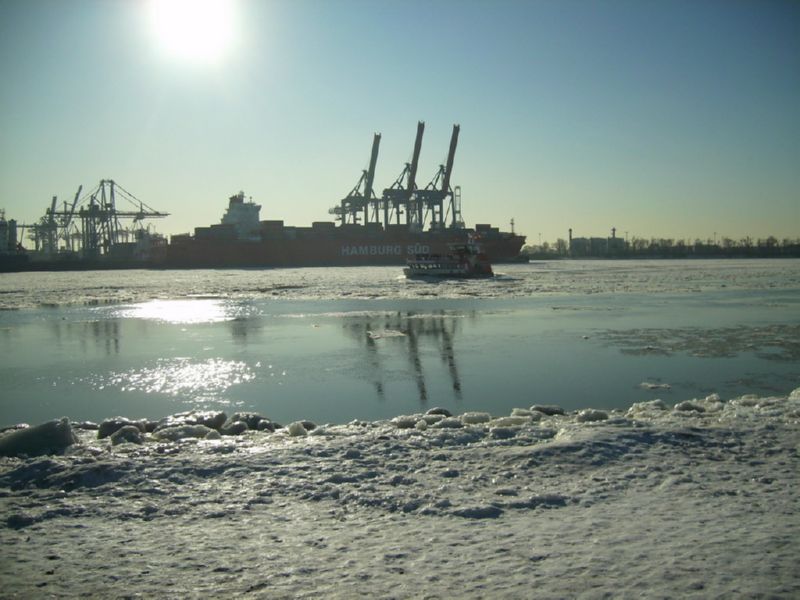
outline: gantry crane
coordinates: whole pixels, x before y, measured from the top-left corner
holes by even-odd
[[[147,218],[163,218],[169,214],[154,210],[114,181],[105,179],[100,181],[99,187],[91,193],[88,206],[81,208],[78,213],[81,220],[81,231],[82,235],[81,244],[84,258],[95,258],[102,254],[107,254],[115,244],[128,241],[130,231],[121,227],[120,219],[133,219],[134,224],[138,223]],[[116,208],[116,201],[117,191],[125,199],[134,206],[138,203],[138,211],[121,211]]]
[[[53,197],[51,205],[37,224],[19,227],[30,230],[29,237],[34,242],[36,250],[46,255],[55,255],[59,250],[59,240],[64,242],[63,249],[69,252],[79,251],[83,258],[91,259],[109,253],[114,245],[129,240],[131,231],[121,226],[120,219],[133,219],[134,224],[148,218],[163,218],[169,214],[154,210],[114,181],[109,179],[102,179],[98,186],[81,197],[82,186],[79,187],[71,205],[64,202],[63,209],[57,210],[57,197]],[[116,206],[117,194],[134,206],[138,206],[138,210],[132,211],[118,210]],[[80,221],[80,228],[76,224],[76,216]]]
[[[406,163],[403,170],[391,186],[383,190],[381,198],[376,198],[372,188],[381,134],[375,134],[369,168],[363,171],[360,179],[348,195],[336,206],[329,210],[341,224],[359,224],[363,217],[363,224],[382,224],[387,227],[393,224],[400,225],[404,216],[404,224],[415,230],[422,230],[429,219],[431,228],[442,229],[446,227],[463,228],[460,206],[460,188],[451,189],[450,184],[460,127],[454,124],[446,163],[440,166],[432,181],[423,189],[418,189],[416,183],[417,172],[425,123],[419,120],[412,159],[410,163]],[[449,197],[449,203],[445,212],[445,202]]]
[[[375,218],[377,222],[378,202],[373,190],[373,185],[381,134],[375,132],[373,140],[372,150],[368,169],[364,170],[356,185],[345,198],[341,200],[340,205],[329,210],[330,214],[335,214],[342,225],[350,223],[359,224],[359,214],[363,212],[363,224],[369,223],[369,207],[373,205]]]
[[[409,215],[416,214],[415,210],[410,210],[410,203],[413,195],[416,190],[416,176],[425,124],[423,121],[419,121],[411,163],[405,163],[405,167],[393,184],[388,188],[383,190],[382,200],[384,213],[384,227],[390,223],[392,213],[395,218],[396,224],[400,224],[400,219],[403,214]]]
[[[415,221],[421,229],[429,215],[431,228],[445,228],[445,219],[444,202],[449,196],[450,200],[447,212],[450,216],[450,227],[459,227],[462,222],[460,207],[460,190],[453,191],[450,187],[450,183],[460,128],[459,124],[454,124],[446,164],[440,165],[437,172],[429,184],[423,190],[417,190],[414,194]]]

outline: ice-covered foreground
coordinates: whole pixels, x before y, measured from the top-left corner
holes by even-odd
[[[494,419],[481,412],[458,416],[417,415],[381,422],[316,427],[298,422],[272,431],[272,424],[245,426],[167,422],[152,434],[133,424],[99,441],[97,431],[75,430],[79,439],[62,454],[0,459],[0,587],[3,597],[294,597],[532,598],[569,597],[800,597],[800,522],[799,511],[800,388],[788,397],[690,400],[669,408],[657,401],[610,413],[589,410],[566,414],[544,407]],[[63,423],[32,435],[0,438],[3,453],[43,451],[64,441],[74,429]]]

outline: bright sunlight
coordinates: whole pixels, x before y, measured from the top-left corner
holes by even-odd
[[[150,16],[153,32],[161,48],[169,57],[187,62],[203,64],[212,64],[220,62],[228,55],[235,41],[236,23],[236,8],[234,0],[150,0]]]

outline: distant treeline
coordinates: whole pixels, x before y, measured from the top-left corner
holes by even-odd
[[[748,237],[737,240],[723,238],[718,241],[697,239],[693,241],[658,238],[649,239],[633,237],[630,241],[620,238],[577,238],[570,241],[559,239],[553,245],[547,242],[537,245],[523,247],[521,254],[531,259],[584,258],[786,258],[791,257],[800,258],[800,238],[779,240],[772,236],[765,239],[754,240]]]

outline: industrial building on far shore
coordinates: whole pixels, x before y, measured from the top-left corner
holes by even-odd
[[[617,256],[625,253],[627,246],[626,239],[616,237],[616,228],[612,228],[610,237],[592,237],[588,238],[582,237],[573,237],[573,231],[570,227],[569,232],[568,248],[569,256],[574,258],[585,257]]]

